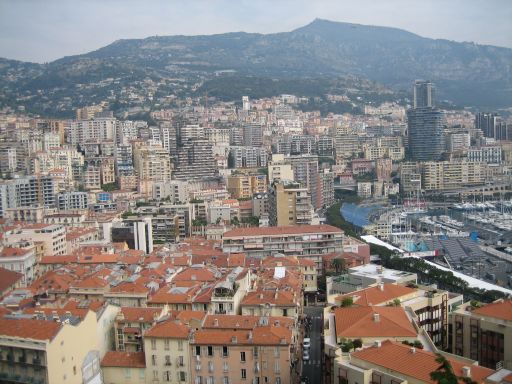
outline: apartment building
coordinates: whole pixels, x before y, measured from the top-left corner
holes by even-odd
[[[101,362],[101,368],[104,384],[146,384],[146,364],[144,352],[133,352],[109,351],[103,358]]]
[[[228,161],[228,167],[237,169],[242,168],[253,168],[266,167],[268,162],[268,153],[266,149],[262,147],[246,146],[230,146],[229,150]]]
[[[464,186],[483,184],[485,180],[485,174],[486,164],[482,163],[461,161],[446,161],[442,162],[426,162],[421,164],[422,188],[426,190],[435,190],[458,189]]]
[[[90,310],[83,319],[70,316],[63,321],[57,316],[58,321],[30,319],[24,318],[6,318],[0,319],[0,381],[7,382],[35,383],[42,384],[65,383],[73,383],[80,384],[94,382],[101,382],[99,362],[100,357],[97,349],[96,328],[96,314]]]
[[[307,188],[300,187],[299,184],[279,182],[270,187],[268,192],[269,200],[269,222],[271,226],[309,225],[313,223],[313,208],[308,190]]]
[[[290,383],[290,369],[291,359],[290,346],[292,342],[292,333],[288,328],[278,325],[268,325],[268,319],[262,319],[262,325],[258,325],[252,330],[202,329],[193,333],[190,341],[191,367],[191,383],[210,384],[216,383],[233,384],[244,382],[251,383],[264,383],[281,384]]]
[[[374,346],[357,351],[350,354],[345,354],[336,358],[333,371],[329,375],[328,383],[365,384],[377,383],[382,384],[394,384],[402,383],[429,384],[433,382],[429,373],[436,371],[441,364],[436,361],[437,355],[433,352],[413,347],[395,341],[387,340],[382,342],[376,342]],[[452,355],[446,356],[453,369],[454,373],[457,377],[465,377],[477,383],[498,383],[502,381],[494,376],[495,371],[490,369],[478,366],[478,362],[468,360]]]
[[[298,225],[296,226],[270,227],[250,228],[237,228],[227,232],[223,236],[223,251],[226,253],[246,253],[247,257],[252,257],[261,258],[271,255],[275,255],[279,253],[287,255],[310,259],[316,263],[318,273],[321,274],[323,269],[322,260],[322,255],[334,252],[341,252],[343,245],[343,230],[329,225]]]
[[[4,247],[0,252],[0,267],[4,268],[8,270],[22,274],[21,286],[26,287],[32,282],[35,276],[36,256],[35,246],[32,243],[22,242],[22,244],[14,244],[21,247]]]
[[[452,352],[458,355],[479,361],[482,366],[494,369],[504,368],[508,369],[512,369],[512,300],[501,300],[479,307],[474,307],[469,303],[462,304],[459,309],[453,311],[450,315],[452,346]]]
[[[10,230],[5,234],[5,240],[6,244],[12,244],[21,241],[30,241],[35,243],[39,242],[43,244],[43,248],[44,256],[49,256],[64,255],[66,252],[66,231],[65,226],[53,224],[40,224],[35,224],[27,225],[23,227]]]
[[[267,186],[266,175],[232,175],[227,177],[227,189],[231,195],[231,197],[235,199],[244,198],[251,198],[254,194],[259,193],[263,193],[267,191]]]
[[[189,353],[189,340],[190,328],[171,319],[157,321],[157,323],[144,333],[144,348],[145,352],[147,376],[148,382],[158,382],[189,383],[193,382],[189,376],[193,368]]]

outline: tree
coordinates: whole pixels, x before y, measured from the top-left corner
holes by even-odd
[[[353,340],[353,342],[354,350],[358,348],[361,348],[363,344],[361,339],[357,339]]]
[[[231,220],[231,224],[235,226],[238,226],[240,224],[239,220],[237,216],[236,216]]]
[[[351,297],[347,297],[343,299],[341,303],[341,307],[349,307],[353,305],[353,298]]]
[[[346,269],[346,260],[342,258],[335,258],[331,261],[331,265],[335,270],[337,274],[344,272]]]
[[[430,373],[430,378],[439,384],[458,384],[458,379],[454,372],[450,362],[442,355],[438,353],[436,360],[440,365],[435,371]]]

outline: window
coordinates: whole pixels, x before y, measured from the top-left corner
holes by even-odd
[[[127,378],[131,378],[131,369],[129,368],[124,368],[124,377]]]
[[[195,384],[202,384],[202,378],[201,376],[197,376],[195,379]]]
[[[276,379],[275,384],[281,384],[281,378],[280,377],[276,377]]]
[[[163,377],[163,381],[170,382],[171,380],[171,371],[164,371]]]
[[[151,339],[151,346],[152,350],[156,350],[156,341],[155,339]]]
[[[156,355],[152,355],[152,365],[155,366],[156,366],[157,355],[156,357]]]
[[[212,373],[214,370],[214,365],[213,361],[209,361],[208,364],[208,372]]]
[[[154,370],[153,373],[153,378],[154,380],[158,380],[158,371]]]
[[[184,358],[183,356],[179,356],[178,360],[179,364],[179,366],[184,366]]]
[[[229,377],[225,376],[224,375],[222,383],[225,384],[229,384]]]
[[[246,379],[246,369],[241,369],[241,377],[242,379]]]
[[[209,356],[213,356],[213,346],[208,346],[207,349],[207,355]]]
[[[286,316],[284,317],[288,316],[288,310],[287,309],[283,309],[283,316]]]
[[[166,355],[165,358],[165,364],[166,366],[170,366],[171,364],[171,360],[170,355]]]
[[[200,346],[196,346],[195,349],[195,355],[197,356],[201,356],[201,348]]]
[[[274,352],[274,357],[280,357],[280,349],[279,347],[275,347]]]
[[[178,349],[179,351],[183,351],[183,340],[178,340]]]
[[[224,362],[223,365],[223,370],[224,372],[228,372],[229,371],[229,367],[227,362]]]
[[[240,352],[240,360],[241,362],[245,362],[246,360],[246,356],[244,351]]]
[[[257,347],[253,347],[253,357],[256,358],[259,356],[259,348]]]
[[[222,356],[224,357],[228,357],[229,355],[228,351],[228,347],[227,346],[223,346],[222,349]]]
[[[275,373],[280,373],[280,369],[279,360],[276,360],[275,363],[275,368],[274,366]]]
[[[165,350],[169,350],[170,348],[170,340],[168,339],[164,339],[164,348]]]
[[[179,381],[186,381],[186,372],[180,371],[179,374]]]

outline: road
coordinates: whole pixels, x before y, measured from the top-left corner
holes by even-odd
[[[309,319],[311,319],[311,325],[309,333],[307,336],[311,338],[310,361],[302,361],[302,376],[308,376],[310,384],[321,384],[323,376],[322,354],[321,347],[321,342],[323,330],[323,323],[322,319],[323,313],[323,307],[304,307],[304,313],[307,314]]]

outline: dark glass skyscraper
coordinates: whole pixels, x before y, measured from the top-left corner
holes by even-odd
[[[414,100],[413,107],[407,111],[408,123],[408,138],[409,146],[408,151],[411,159],[421,161],[432,161],[440,159],[444,149],[444,135],[443,131],[444,119],[444,112],[434,107],[434,89],[433,84],[429,81],[421,81],[417,80],[414,85]]]

